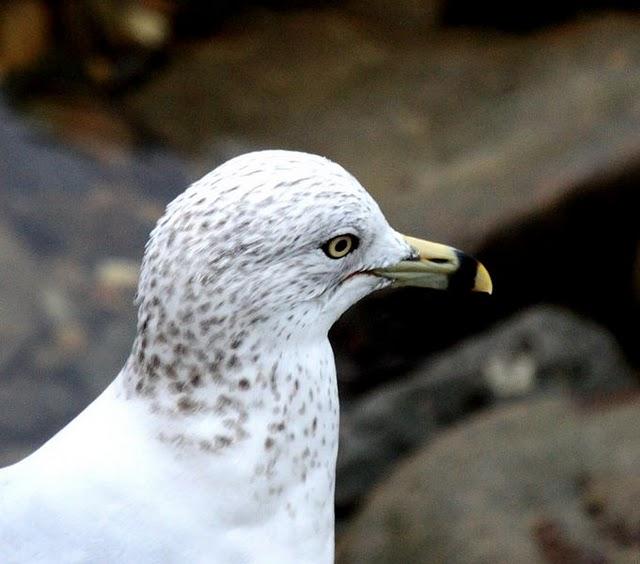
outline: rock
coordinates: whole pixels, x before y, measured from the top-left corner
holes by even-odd
[[[84,352],[87,347],[87,336],[83,328],[75,324],[68,324],[56,328],[55,339],[56,337],[56,345],[62,355],[67,356],[71,355],[75,356]]]
[[[16,0],[12,2],[3,4],[0,8],[0,44],[2,48],[0,52],[0,74],[25,68],[33,65],[43,56],[51,41],[51,20],[49,11],[44,2],[36,0]]]
[[[96,332],[83,356],[76,361],[77,369],[82,376],[82,380],[92,400],[96,397],[111,383],[123,366],[130,352],[136,332],[136,311],[131,306],[129,312],[123,312],[109,323]]]
[[[637,244],[637,248],[633,268],[633,292],[636,304],[640,304],[640,242]]]
[[[139,264],[132,260],[114,257],[101,260],[96,266],[95,273],[98,284],[112,291],[130,291],[136,288],[138,280]]]
[[[39,282],[42,278],[42,273],[35,258],[4,217],[0,217],[0,374],[6,374],[9,364],[22,349],[27,346],[42,330],[39,320],[40,310],[38,304]]]
[[[337,563],[461,563],[637,562],[640,558],[637,513],[630,501],[640,496],[640,401],[635,395],[622,402],[583,410],[565,397],[533,399],[484,413],[445,432],[399,467],[372,495],[361,513],[347,529],[339,545]],[[621,484],[617,490],[605,487],[606,494],[594,505],[595,484]]]
[[[531,1],[515,4],[507,4],[498,0],[491,0],[487,2],[477,3],[472,0],[447,0],[444,18],[446,25],[469,27],[488,27],[514,33],[525,33],[546,26],[553,26],[571,19],[582,17],[586,14],[602,12],[606,10],[623,10],[632,11],[631,5],[625,0],[591,0],[585,3],[564,2],[544,3]]]
[[[398,457],[430,439],[437,429],[436,411],[433,405],[433,395],[425,388],[408,391],[403,385],[397,387],[391,386],[368,395],[358,401],[341,406],[340,441],[336,487],[336,506],[344,513],[352,508],[373,485],[388,473],[393,463]]]
[[[196,154],[214,142],[218,137],[240,139],[245,146],[296,146],[291,129],[312,110],[318,120],[324,120],[323,110],[340,89],[352,88],[355,76],[363,75],[387,56],[386,50],[342,12],[331,10],[309,11],[273,14],[261,13],[232,25],[214,41],[178,53],[176,63],[146,87],[126,98],[125,103],[150,129],[175,146]],[[189,106],[195,113],[175,110]],[[157,104],[158,96],[166,102]]]
[[[100,261],[94,269],[95,289],[95,297],[101,306],[106,310],[115,313],[122,313],[130,309],[135,297],[137,287],[139,270],[139,262],[119,257],[109,257]]]
[[[148,49],[158,49],[167,43],[171,35],[170,8],[164,10],[158,5],[146,5],[133,2],[129,2],[122,6],[114,5],[110,13],[103,16],[102,25],[110,37],[111,42],[115,45],[126,45],[127,43],[144,47]],[[95,12],[100,13],[98,8]]]
[[[597,478],[586,480],[583,485],[585,491],[584,500],[584,509],[593,518],[602,534],[609,536],[610,540],[622,546],[637,547],[640,543],[640,475],[622,475],[608,474]],[[633,551],[637,556],[638,550]]]
[[[429,32],[441,22],[446,2],[442,0],[404,0],[400,1],[386,0],[350,0],[345,3],[345,10],[379,25],[383,25],[388,33],[389,27],[396,27],[405,32],[409,30],[414,32]]]
[[[383,476],[397,459],[431,439],[436,429],[461,419],[479,408],[526,395],[553,392],[570,392],[582,400],[607,397],[622,390],[635,389],[639,383],[612,336],[603,328],[558,307],[538,306],[520,313],[484,334],[473,337],[434,357],[412,372],[401,382],[387,385],[343,407],[336,493],[338,507],[349,508]]]
[[[109,257],[115,255],[139,261],[146,240],[155,220],[147,216],[146,210],[150,203],[133,190],[112,185],[88,189],[82,194],[73,194],[71,190],[58,191],[51,189],[49,193],[31,194],[29,207],[26,206],[26,196],[12,198],[9,210],[37,252],[52,255],[69,255],[82,264],[86,264],[103,256]],[[159,215],[162,208],[158,204],[157,209]]]
[[[88,400],[86,392],[79,386],[74,387],[72,382],[67,382],[57,374],[45,373],[33,373],[28,375],[20,374],[4,377],[0,382],[0,403],[3,407],[0,411],[0,434],[3,442],[19,441],[33,447],[38,443],[42,443],[74,417],[86,406]]]
[[[464,392],[464,397],[453,403],[464,405],[473,397],[486,397],[488,401],[498,401],[542,390],[569,390],[582,398],[610,393],[637,386],[638,382],[614,338],[606,329],[565,309],[556,306],[543,305],[532,307],[507,320],[485,334],[474,337],[457,346],[454,351],[442,353],[409,375],[409,381],[430,384],[437,390],[453,387]],[[437,417],[441,420],[454,420],[466,413],[464,409],[457,410],[444,407],[449,395],[445,393],[436,401],[441,407]]]
[[[18,442],[10,442],[5,440],[2,445],[2,449],[0,449],[0,468],[10,465],[22,459],[33,452],[33,444],[30,442],[16,441]]]
[[[580,192],[586,179],[617,171],[639,156],[640,116],[635,109],[640,77],[640,21],[630,16],[603,16],[524,36],[497,35],[481,31],[438,30],[425,36],[378,33],[343,12],[328,9],[311,13],[303,11],[256,17],[226,27],[225,34],[206,44],[184,50],[162,75],[126,99],[127,107],[153,131],[179,148],[199,155],[220,138],[241,140],[244,147],[293,147],[323,154],[345,164],[375,196],[391,222],[401,230],[430,236],[472,250],[513,222],[548,209],[553,204]]]
[[[3,183],[0,192],[0,385],[0,452],[24,453],[43,443],[88,404],[116,375],[128,353],[135,330],[134,277],[149,232],[165,203],[188,185],[185,163],[163,151],[136,151],[116,160],[97,160],[60,144],[41,130],[28,126],[0,100],[0,177]],[[11,455],[2,455],[2,461],[7,463]]]
[[[131,126],[119,112],[89,96],[80,96],[76,94],[63,100],[52,98],[42,98],[28,105],[31,117],[48,126],[63,143],[74,146],[77,150],[111,166],[126,163],[136,139]]]

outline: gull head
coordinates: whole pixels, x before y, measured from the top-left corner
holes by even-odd
[[[209,326],[234,326],[235,333],[246,333],[252,326],[284,318],[295,321],[305,335],[325,332],[347,308],[372,291],[390,285],[412,285],[444,289],[458,287],[468,290],[491,291],[490,279],[481,264],[454,249],[401,235],[388,224],[378,206],[358,181],[340,166],[322,157],[293,151],[258,151],[232,159],[202,178],[171,203],[151,235],[144,258],[138,295],[142,324],[153,310],[171,333],[171,324],[180,327],[190,325],[196,339]]]

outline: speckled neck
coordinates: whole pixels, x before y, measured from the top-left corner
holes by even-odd
[[[288,310],[272,312],[267,316],[245,311],[242,315],[230,312],[228,303],[212,310],[210,300],[196,307],[173,310],[157,298],[142,302],[139,311],[137,333],[122,381],[127,397],[148,398],[164,408],[175,407],[178,412],[194,397],[200,397],[204,401],[212,399],[207,396],[213,391],[235,392],[246,391],[254,384],[261,385],[265,372],[269,372],[270,386],[275,386],[274,378],[278,375],[277,366],[284,356],[291,355],[312,345],[326,340],[328,326],[317,321],[320,311],[317,305],[309,303]]]
[[[120,377],[121,385],[126,397],[148,403],[150,411],[185,417],[207,413],[212,417],[224,415],[224,406],[237,405],[250,402],[250,409],[268,408],[275,414],[281,413],[291,419],[295,414],[295,396],[307,390],[310,402],[316,399],[315,407],[322,408],[322,396],[331,404],[334,399],[328,392],[335,384],[335,378],[332,351],[326,338],[299,338],[310,336],[304,329],[292,339],[292,333],[280,331],[277,324],[265,323],[260,337],[255,337],[250,333],[239,339],[213,341],[208,348],[199,347],[196,341],[185,338],[182,331],[157,340],[151,347],[148,340],[154,338],[142,332],[135,340],[132,352]],[[317,362],[308,365],[315,356]],[[303,400],[299,408],[305,408]]]
[[[119,379],[125,398],[147,405],[147,411],[158,418],[157,439],[214,455],[244,442],[259,442],[257,461],[268,451],[298,456],[298,462],[308,457],[319,464],[320,452],[311,453],[313,444],[324,449],[328,465],[335,460],[338,432],[338,401],[333,354],[326,336],[326,329],[317,322],[318,310],[311,304],[254,322],[237,319],[207,311],[193,312],[182,327],[158,302],[150,308],[141,308],[137,335],[132,352]],[[289,452],[288,446],[310,442],[300,453]]]
[[[318,554],[333,550],[335,468],[338,443],[339,408],[333,355],[327,338],[311,337],[312,329],[296,334],[309,337],[300,338],[279,330],[279,324],[263,321],[264,325],[257,334],[268,328],[269,342],[260,341],[249,331],[242,340],[213,342],[211,348],[200,348],[181,329],[158,342],[150,323],[143,321],[131,355],[119,379],[125,400],[145,406],[154,440],[168,447],[167,451],[182,465],[209,468],[216,481],[201,494],[212,496],[212,508],[219,504],[218,491],[242,492],[231,506],[219,509],[231,523],[240,522],[257,509],[269,516],[280,514],[300,538],[307,538]],[[221,472],[231,462],[233,466]]]

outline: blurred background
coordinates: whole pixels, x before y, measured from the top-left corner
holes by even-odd
[[[640,403],[638,393],[640,294],[640,11],[631,0],[558,0],[553,3],[456,0],[210,1],[200,0],[0,1],[0,465],[12,463],[32,451],[71,419],[111,381],[127,357],[135,329],[134,291],[146,236],[168,202],[202,174],[234,155],[260,148],[289,148],[323,154],[347,167],[377,199],[391,223],[401,231],[459,246],[481,258],[493,275],[495,291],[493,298],[408,290],[377,293],[348,312],[332,331],[338,366],[343,413],[337,487],[338,561],[342,563],[597,563],[640,562]]]

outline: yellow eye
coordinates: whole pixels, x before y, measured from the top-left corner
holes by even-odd
[[[346,234],[344,235],[336,236],[325,243],[322,248],[324,252],[329,258],[336,259],[342,258],[357,248],[360,240],[355,236],[350,234]]]

